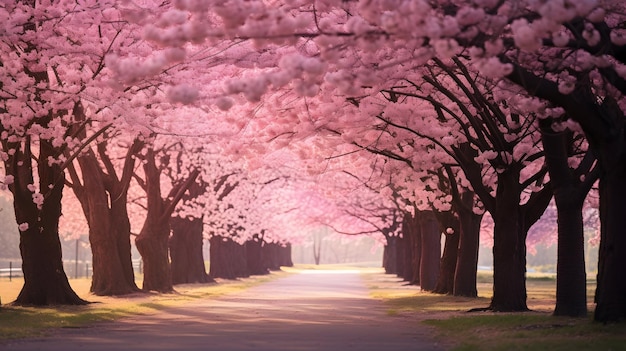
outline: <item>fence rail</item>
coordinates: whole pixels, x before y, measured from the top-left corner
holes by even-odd
[[[90,278],[93,273],[92,262],[88,261],[87,262],[81,261],[78,262],[70,260],[64,261],[64,269],[68,278]],[[8,262],[0,263],[0,267],[8,263],[9,268],[0,268],[0,278],[7,278],[11,279],[17,277],[23,277],[23,273],[21,267],[21,262],[16,264],[10,261]],[[142,260],[137,259],[132,260],[133,269],[135,274],[141,274],[143,270]]]
[[[0,268],[0,277],[4,277],[10,279],[14,277],[19,277],[23,276],[23,273],[21,268],[15,267],[11,267],[9,268]]]

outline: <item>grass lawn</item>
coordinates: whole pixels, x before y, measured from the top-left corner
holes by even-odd
[[[132,315],[154,313],[164,308],[178,306],[202,298],[211,298],[242,290],[261,283],[284,276],[290,273],[283,271],[279,271],[263,276],[254,276],[237,280],[217,280],[217,283],[203,284],[188,284],[175,286],[176,292],[169,294],[147,293],[138,293],[117,297],[110,297],[96,296],[89,293],[91,279],[84,278],[70,279],[70,284],[78,295],[92,303],[85,306],[23,307],[4,305],[0,306],[0,340],[5,339],[29,337],[42,335],[52,328],[74,328],[104,321],[109,321]],[[23,279],[15,278],[11,281],[6,278],[0,278],[0,295],[3,304],[14,301],[23,285]],[[142,276],[136,276],[138,285],[141,286]]]
[[[363,275],[373,297],[383,300],[387,307],[388,314],[392,316],[401,315],[432,327],[437,339],[449,349],[466,351],[475,350],[626,350],[626,323],[604,325],[592,321],[593,307],[592,299],[596,283],[592,280],[588,281],[589,318],[578,318],[556,317],[551,315],[554,307],[556,282],[554,275],[527,274],[528,306],[531,312],[515,313],[467,312],[471,309],[489,306],[491,296],[492,282],[490,273],[480,273],[478,286],[479,298],[466,298],[433,294],[419,291],[419,287],[404,285],[398,277],[386,275],[380,271],[376,273],[369,272]]]

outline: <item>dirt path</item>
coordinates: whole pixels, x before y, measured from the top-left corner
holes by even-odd
[[[84,351],[107,350],[209,350],[230,351],[253,350],[257,351],[354,350],[370,351],[415,350],[441,350],[430,338],[429,330],[400,316],[389,316],[380,302],[369,298],[357,271],[311,271],[285,277],[250,289],[213,300],[207,300],[168,310],[155,315],[133,317],[88,328],[59,330],[49,337],[16,341],[0,346],[4,350],[79,350]]]

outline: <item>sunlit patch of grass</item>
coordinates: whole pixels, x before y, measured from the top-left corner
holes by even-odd
[[[155,311],[151,306],[143,306],[139,305],[135,306],[129,305],[113,308],[106,306],[97,306],[93,304],[85,306],[63,306],[44,308],[26,307],[4,306],[0,312],[0,339],[9,339],[43,335],[48,330],[52,328],[76,328],[81,327],[98,322],[115,320],[119,318],[137,314],[143,314]]]
[[[138,293],[116,297],[108,297],[89,295],[90,279],[82,279],[70,280],[72,287],[79,295],[93,303],[83,306],[26,307],[8,306],[4,305],[0,307],[0,339],[8,339],[38,336],[53,328],[80,328],[97,322],[110,321],[129,316],[156,313],[170,307],[180,306],[198,299],[209,299],[240,291],[291,274],[283,271],[279,271],[263,276],[254,276],[249,278],[234,280],[220,280],[216,283],[202,284],[190,284],[175,286],[175,292],[166,294],[152,293]],[[19,279],[10,282],[6,281],[0,281],[0,291],[3,303],[13,301],[19,293],[24,281]]]
[[[626,350],[626,324],[605,325],[593,322],[590,318],[569,318],[552,316],[556,296],[555,292],[556,282],[554,275],[537,273],[528,274],[526,282],[529,308],[533,311],[516,313],[466,312],[471,309],[489,306],[492,293],[492,277],[490,272],[480,272],[478,276],[478,298],[467,298],[421,292],[419,286],[407,286],[399,278],[381,273],[364,275],[364,279],[370,290],[370,295],[386,303],[389,315],[403,314],[414,317],[416,323],[421,321],[436,329],[438,339],[455,350],[549,350],[553,351],[568,350]],[[589,311],[593,309],[592,300],[595,284],[594,280],[588,280]]]
[[[580,318],[554,317],[548,314],[519,313],[513,314],[468,315],[446,319],[427,320],[423,323],[437,327],[442,339],[451,338],[461,341],[453,350],[581,350],[626,350],[626,325],[622,324],[605,325],[591,322],[590,319]]]
[[[407,311],[420,312],[430,312],[453,311],[464,312],[476,307],[487,306],[490,300],[488,298],[480,297],[476,298],[454,297],[424,292],[420,292],[411,296],[389,298],[386,303],[393,308]]]

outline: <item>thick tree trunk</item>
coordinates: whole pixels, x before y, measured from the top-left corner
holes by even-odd
[[[600,217],[602,222],[597,282],[597,287],[595,297],[596,307],[594,315],[594,320],[602,322],[626,321],[626,208],[626,153],[622,151],[620,161],[615,167],[604,174],[600,181]]]
[[[563,198],[573,195],[577,195],[575,191],[568,194],[565,188],[566,192],[554,194],[557,199],[558,227],[557,260],[557,278],[555,315],[577,317],[587,316],[586,285],[584,238],[582,211],[583,202],[576,199],[569,201]]]
[[[419,219],[421,238],[421,254],[419,274],[420,286],[423,291],[433,291],[436,286],[439,272],[441,256],[441,231],[435,215],[432,211],[421,211],[419,215]]]
[[[382,265],[385,270],[386,274],[398,274],[397,263],[397,244],[398,238],[395,236],[386,236],[386,245],[384,246],[383,259],[383,263]]]
[[[263,252],[262,248],[263,242],[258,236],[259,235],[254,235],[253,239],[247,241],[245,245],[246,246],[247,262],[247,270],[250,275],[264,275],[269,274],[269,269],[265,265],[265,261],[263,258]]]
[[[585,257],[584,244],[584,235],[582,211],[584,200],[592,184],[595,180],[595,176],[584,173],[583,181],[571,170],[568,162],[569,152],[573,144],[572,133],[567,131],[555,132],[552,128],[553,119],[540,120],[542,136],[542,141],[546,155],[546,161],[550,175],[557,211],[558,232],[557,257],[557,279],[555,315],[559,315],[575,317],[583,317],[587,315]],[[590,167],[595,158],[588,153],[578,167],[581,171],[584,167]]]
[[[155,150],[148,148],[143,166],[145,178],[144,184],[147,200],[147,212],[145,221],[140,233],[135,240],[136,246],[142,257],[144,274],[143,289],[147,291],[172,292],[173,288],[168,249],[168,244],[170,233],[170,220],[175,208],[186,192],[194,183],[199,174],[197,170],[191,171],[185,180],[179,182],[174,185],[164,200],[161,194],[161,171],[157,168]]]
[[[89,148],[77,157],[81,176],[76,170],[73,163],[68,166],[68,171],[72,179],[72,189],[80,202],[89,226],[89,237],[93,259],[93,270],[91,292],[97,295],[121,295],[139,291],[136,284],[132,264],[130,236],[130,223],[127,208],[127,193],[135,163],[134,154],[143,147],[143,142],[136,140],[128,149],[123,165],[121,178],[117,178],[117,172],[108,155],[106,142],[99,143],[97,147],[100,157],[99,162],[93,149]],[[75,104],[73,114],[77,122],[85,122],[87,118],[80,102]],[[75,123],[73,133],[83,140],[87,140],[87,134],[81,123]],[[107,172],[102,170],[103,165]]]
[[[33,170],[31,162],[30,140],[27,139],[22,146],[24,150],[19,150],[5,162],[7,174],[14,175],[14,183],[10,185],[14,200],[14,207],[16,219],[18,224],[28,225],[28,229],[23,229],[20,234],[20,250],[22,257],[22,268],[24,276],[24,284],[14,304],[19,305],[59,305],[63,304],[78,305],[88,303],[76,295],[69,284],[68,280],[63,268],[61,247],[58,232],[58,226],[61,213],[61,200],[65,178],[63,172],[57,164],[49,165],[46,159],[58,155],[58,150],[52,147],[47,140],[39,140],[40,148],[38,169],[39,186],[44,196],[43,202],[39,210],[33,202],[33,193],[27,186],[34,183]]]
[[[519,187],[519,171],[515,169],[508,169],[498,174],[496,197],[496,211],[492,214],[494,221],[494,244],[493,249],[494,273],[493,294],[490,309],[501,312],[516,311],[528,311],[525,281],[526,263],[526,246],[525,241],[527,233],[524,229],[523,220],[523,215],[520,210],[519,201],[520,192]]]
[[[444,223],[441,223],[444,230],[451,228],[453,232],[449,233],[445,232],[445,241],[443,254],[441,258],[440,268],[437,282],[433,291],[434,293],[443,294],[453,294],[454,290],[455,272],[458,257],[460,237],[460,227],[458,217],[457,219],[451,211],[446,214]]]
[[[144,278],[142,288],[146,291],[156,291],[164,293],[172,292],[173,289],[170,264],[168,254],[168,240],[170,232],[168,217],[163,218],[160,213],[151,214],[149,212],[140,234],[136,237],[135,242],[137,248],[142,257]]]
[[[280,266],[289,267],[293,267],[292,254],[292,247],[291,243],[286,243],[279,248],[279,264]]]
[[[82,187],[79,183],[78,178],[74,175],[74,192],[80,202],[89,226],[89,238],[93,259],[92,267],[93,271],[91,290],[95,295],[105,296],[122,295],[139,291],[134,278],[131,256],[130,233],[130,224],[126,207],[126,201],[125,190],[122,196],[112,193],[108,196],[100,166],[94,153],[90,150],[78,158],[83,180]],[[109,197],[114,199],[109,203]]]
[[[459,250],[456,265],[454,280],[454,290],[453,295],[458,296],[477,297],[477,267],[479,248],[479,240],[482,215],[478,215],[473,212],[473,193],[466,192],[461,195],[463,203],[465,204],[464,208],[459,210],[460,231],[459,246]]]
[[[480,166],[473,161],[477,152],[467,145],[463,145],[456,150],[458,158],[462,161],[464,172],[474,191],[480,198],[485,207],[492,215],[494,222],[494,245],[493,249],[494,273],[493,294],[491,303],[488,309],[495,311],[509,312],[516,311],[527,311],[525,278],[526,264],[526,238],[528,229],[540,218],[552,197],[552,189],[549,183],[544,185],[543,189],[532,193],[524,204],[520,204],[522,189],[520,182],[520,175],[523,165],[515,162],[507,164],[505,168],[500,169],[497,174],[497,187],[495,197],[493,197],[490,190],[484,185]]]
[[[406,248],[405,248],[407,240],[402,233],[402,236],[398,236],[395,241],[396,251],[396,273],[397,277],[404,277],[405,267],[405,252]]]
[[[404,248],[402,253],[403,259],[402,267],[403,265],[402,276],[403,280],[415,285],[419,285],[419,276],[421,260],[421,240],[419,224],[416,219],[411,214],[407,212],[404,216],[402,223],[403,246]]]
[[[117,186],[122,185],[118,183],[112,192],[110,215],[111,221],[111,229],[114,233],[113,235],[117,250],[117,256],[120,262],[124,281],[128,283],[132,291],[140,291],[136,285],[131,250],[132,250],[130,237],[131,229],[130,221],[127,206],[126,188],[117,190]],[[93,292],[96,293],[94,288]],[[123,193],[125,195],[119,195]]]
[[[423,248],[423,243],[421,227],[418,216],[419,216],[419,211],[415,217],[411,217],[409,220],[412,234],[409,238],[409,243],[411,247],[409,251],[410,257],[410,264],[408,280],[412,285],[421,285],[421,271]]]
[[[197,218],[189,219],[176,216],[170,219],[172,234],[169,240],[169,245],[171,264],[172,284],[206,283],[212,282],[206,271],[203,253],[203,218]]]
[[[154,150],[149,149],[147,153],[146,160],[144,164],[145,182],[145,189],[147,197],[147,212],[144,224],[139,234],[135,239],[135,243],[138,250],[142,257],[144,278],[142,287],[144,291],[172,292],[173,288],[171,276],[171,270],[168,252],[168,241],[170,233],[170,226],[169,222],[171,214],[167,209],[167,205],[161,196],[160,183],[160,172],[156,166]]]
[[[265,262],[265,266],[271,271],[276,271],[280,270],[280,244],[276,243],[269,243],[265,242],[262,247],[262,253],[263,251],[262,257]]]
[[[92,282],[90,290],[93,294],[103,296],[111,296],[122,295],[140,291],[135,282],[131,257],[130,240],[129,236],[123,236],[118,228],[113,228],[116,220],[110,219],[103,221],[107,225],[97,226],[99,225],[91,226],[89,236],[93,259],[92,266],[93,273],[92,278]],[[91,223],[96,223],[99,221],[94,221]]]
[[[522,86],[533,95],[547,100],[565,109],[568,116],[580,124],[601,169],[600,180],[600,207],[601,237],[599,256],[597,286],[595,298],[596,304],[594,319],[600,322],[620,321],[626,319],[626,245],[626,236],[624,232],[626,227],[626,185],[624,181],[626,177],[626,120],[623,110],[610,94],[598,100],[598,95],[591,89],[590,84],[578,84],[574,91],[566,95],[559,93],[558,84],[538,76],[518,66],[514,66],[514,70],[506,77],[511,81]]]
[[[12,304],[21,306],[35,305],[39,306],[48,305],[77,305],[86,304],[87,302],[78,297],[69,284],[67,277],[63,269],[61,254],[61,245],[58,237],[53,231],[45,229],[47,220],[43,220],[39,223],[44,229],[41,233],[38,228],[34,226],[20,235],[20,250],[22,257],[22,269],[24,276],[24,284],[17,298]],[[17,203],[15,207],[21,207]],[[16,212],[21,211],[16,208]]]
[[[210,237],[210,270],[209,274],[211,278],[235,279],[242,277],[248,277],[246,247],[235,242],[232,239],[219,236]]]

